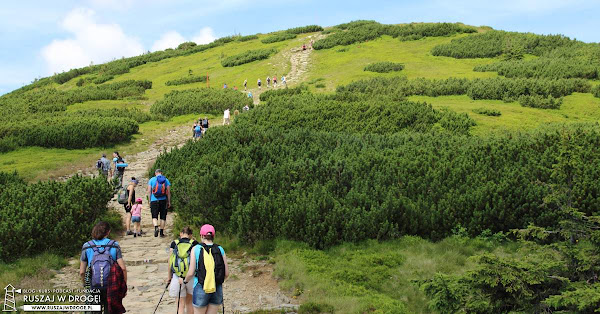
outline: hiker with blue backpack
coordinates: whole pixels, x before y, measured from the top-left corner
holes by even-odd
[[[159,232],[159,225],[160,227],[160,236],[164,238],[164,231],[167,214],[167,208],[171,208],[171,196],[170,187],[171,185],[169,181],[162,173],[161,169],[155,169],[155,176],[150,179],[148,183],[148,194],[150,197],[150,206],[153,223],[155,229],[154,236],[158,238]],[[160,226],[158,220],[160,217]]]
[[[125,169],[128,165],[124,160],[119,154],[116,150],[113,154],[113,161],[115,170],[111,175],[113,179],[113,182],[115,182],[115,190],[118,190],[117,191],[122,188],[123,182],[123,177]]]
[[[202,137],[202,133],[203,133],[202,127],[200,123],[196,123],[194,127],[194,139],[200,139]]]
[[[125,297],[127,289],[127,272],[125,263],[122,256],[121,248],[117,242],[108,238],[110,231],[110,226],[107,222],[101,221],[94,226],[92,232],[92,240],[83,244],[80,262],[80,276],[86,288],[99,291],[101,304],[104,313],[124,313],[125,309],[122,304],[122,299]]]
[[[219,245],[214,243],[215,230],[212,225],[206,224],[201,227],[200,234],[202,239],[201,243],[192,249],[188,272],[181,284],[187,284],[193,280],[194,284],[193,300],[194,314],[216,314],[220,306],[223,305],[223,289],[222,284],[229,274],[227,260],[224,249]]]
[[[171,243],[170,247],[169,268],[168,277],[166,282],[170,282],[169,291],[169,296],[178,298],[178,313],[185,314],[187,308],[187,314],[193,314],[193,307],[192,303],[193,299],[193,291],[194,287],[192,281],[184,285],[183,280],[187,274],[189,268],[191,252],[194,246],[198,245],[197,241],[192,239],[193,233],[192,229],[189,227],[184,227],[180,233],[179,238]],[[181,298],[185,299],[181,303]]]

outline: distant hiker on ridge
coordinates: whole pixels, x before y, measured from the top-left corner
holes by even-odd
[[[257,81],[258,88],[261,89],[261,85],[262,83],[260,77]]]
[[[171,208],[171,192],[170,187],[171,185],[168,179],[162,175],[162,171],[159,169],[155,169],[155,176],[150,179],[148,183],[148,194],[150,197],[150,206],[153,223],[155,229],[154,236],[158,238],[159,232],[159,224],[158,219],[160,216],[160,236],[164,238],[164,230],[167,214],[167,208]]]
[[[243,84],[245,92],[247,89],[247,79],[245,79]]]
[[[270,86],[271,78],[268,76],[266,80],[267,82],[267,86],[269,89]]]
[[[275,75],[273,78],[273,87],[276,88],[277,86],[277,78]]]
[[[223,122],[223,126],[226,125],[230,125],[230,110],[229,108],[224,111]]]
[[[206,117],[201,121],[202,131],[203,133],[207,133],[206,132],[209,127],[209,121],[207,117]]]

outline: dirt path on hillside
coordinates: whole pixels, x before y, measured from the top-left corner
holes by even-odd
[[[305,78],[305,74],[309,71],[310,57],[313,50],[309,48],[309,44],[310,40],[316,41],[325,37],[324,35],[320,34],[316,35],[311,35],[306,38],[307,49],[302,51],[302,44],[296,47],[292,48],[288,51],[284,52],[284,56],[289,57],[291,65],[290,71],[286,76],[286,81],[288,85],[299,85]],[[261,103],[259,99],[261,93],[274,88],[272,87],[266,87],[266,81],[263,81],[262,89],[255,88],[248,90],[252,92],[254,105]],[[278,89],[287,87],[279,79]]]
[[[146,202],[147,186],[148,179],[147,174],[148,169],[164,149],[183,145],[190,136],[190,127],[185,126],[170,130],[169,134],[152,145],[149,150],[130,156],[123,156],[130,163],[125,173],[126,179],[134,176],[140,181],[136,191],[136,197],[141,197],[144,201],[141,225],[146,234],[139,237],[121,235],[117,240],[121,246],[128,273],[128,293],[123,303],[129,313],[152,313],[158,302],[165,287],[164,281],[168,273],[168,248],[175,235],[172,229],[174,213],[167,215],[166,238],[153,237],[153,228],[149,206]],[[272,275],[274,266],[264,261],[256,261],[243,256],[239,258],[229,257],[230,277],[224,284],[224,302],[227,313],[241,313],[264,309],[296,309],[294,302],[280,291],[277,282]],[[51,282],[57,288],[78,289],[81,285],[78,274],[79,260],[72,260],[69,265],[58,272]],[[177,299],[168,297],[167,291],[156,313],[176,313]],[[125,216],[123,206],[112,200],[109,205]]]

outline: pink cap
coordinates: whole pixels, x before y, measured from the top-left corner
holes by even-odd
[[[215,230],[213,226],[209,224],[206,224],[201,227],[200,234],[202,236],[204,236],[210,233],[214,236],[215,234]]]
[[[137,197],[136,202],[142,203],[142,198],[138,198]]]

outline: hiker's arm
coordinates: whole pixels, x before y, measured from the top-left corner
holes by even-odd
[[[196,257],[195,250],[197,249],[197,245],[191,252],[189,267],[188,271],[185,277],[185,282],[190,282],[190,280],[192,280],[194,275],[196,271]]]
[[[171,197],[170,186],[171,185],[167,186],[167,208],[170,208],[171,206]]]
[[[87,262],[83,261],[80,261],[80,267],[79,274],[82,281],[83,282],[85,282],[85,274],[87,266]]]
[[[147,199],[149,203],[151,199],[151,190],[152,190],[150,185],[148,185],[147,190]]]
[[[171,279],[173,275],[172,269],[169,263],[168,272],[168,277],[166,281],[167,282],[169,282]],[[169,258],[173,253],[173,248],[170,248],[169,251],[170,251]]]
[[[132,206],[132,198],[133,194],[132,187],[134,186],[129,185],[128,188],[129,191],[128,196],[128,205],[130,209]]]
[[[123,271],[125,284],[127,284],[127,272],[125,263],[122,257],[117,260],[118,265],[122,268]]]
[[[223,255],[223,258],[225,266],[225,279],[227,279],[229,275],[229,271],[227,259],[226,255]]]

